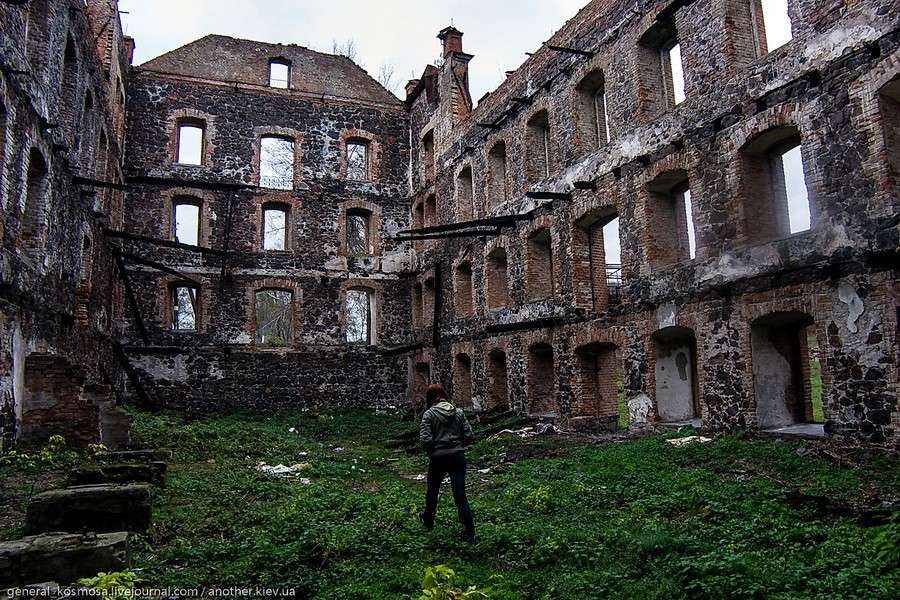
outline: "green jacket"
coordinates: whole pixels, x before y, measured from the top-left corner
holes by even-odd
[[[450,402],[444,401],[436,404],[424,412],[420,426],[420,442],[423,449],[431,456],[439,456],[448,455],[464,451],[464,446],[474,441],[474,435],[472,429],[465,416],[463,410],[455,407]]]

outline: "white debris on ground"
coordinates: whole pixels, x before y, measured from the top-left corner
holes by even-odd
[[[289,466],[281,464],[275,465],[269,465],[263,462],[259,462],[254,468],[258,471],[268,475],[296,478],[298,477],[299,472],[309,467],[309,463],[297,463]],[[300,483],[307,485],[311,482],[309,478],[297,478]]]
[[[693,443],[707,443],[712,441],[713,439],[702,436],[698,436],[694,435],[680,438],[674,438],[665,440],[672,445],[678,447]]]
[[[487,439],[493,439],[505,435],[515,435],[523,439],[539,435],[551,435],[563,433],[565,431],[550,423],[540,423],[533,427],[529,426],[516,430],[508,429],[504,429],[488,437]]]

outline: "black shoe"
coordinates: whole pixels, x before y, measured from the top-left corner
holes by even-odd
[[[428,518],[425,512],[419,513],[419,516],[421,521],[425,528],[429,531],[433,530],[434,523],[433,519]]]

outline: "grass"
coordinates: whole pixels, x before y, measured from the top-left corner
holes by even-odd
[[[481,440],[468,452],[471,465],[468,489],[481,541],[473,547],[458,541],[459,527],[448,491],[443,492],[435,531],[426,533],[417,521],[425,485],[413,477],[425,471],[424,457],[384,448],[388,440],[414,428],[391,415],[358,411],[329,415],[233,416],[190,422],[171,416],[135,414],[134,435],[138,443],[175,449],[166,486],[156,489],[152,530],[136,538],[132,551],[137,573],[156,586],[259,585],[296,589],[297,597],[333,599],[420,598],[425,569],[444,564],[453,569],[456,588],[476,587],[496,599],[681,598],[893,598],[900,585],[896,529],[860,526],[853,513],[900,497],[900,470],[893,459],[862,459],[852,468],[819,458],[813,445],[722,436],[707,444],[672,447],[662,435],[594,446],[562,435],[524,439],[508,435]],[[301,474],[309,483],[261,474],[252,468],[261,460],[269,464],[307,463]]]

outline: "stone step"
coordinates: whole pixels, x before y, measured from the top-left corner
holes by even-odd
[[[79,486],[44,492],[33,497],[28,504],[26,512],[26,533],[31,535],[44,532],[59,531],[74,533],[86,532],[146,531],[151,521],[151,505],[150,486],[142,484],[118,485],[97,485]]]
[[[112,464],[73,469],[68,475],[67,482],[69,486],[80,486],[112,483],[117,484],[140,483],[149,483],[159,485],[164,482],[167,464],[161,461],[156,461],[145,464],[133,463]]]
[[[146,450],[131,450],[104,452],[97,455],[97,461],[105,464],[128,463],[144,463],[170,460],[172,453],[170,450],[158,449],[150,449]]]
[[[12,541],[0,542],[0,589],[7,587],[18,587],[50,581],[68,585],[80,578],[91,577],[100,572],[126,571],[130,566],[128,532],[112,532],[87,536],[65,533],[46,533]]]

